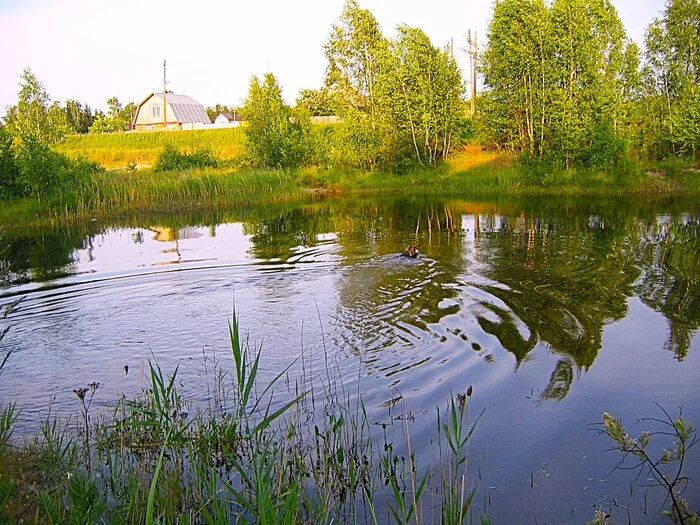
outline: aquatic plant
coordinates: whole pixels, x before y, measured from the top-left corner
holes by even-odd
[[[52,523],[74,522],[157,523],[172,522],[203,523],[237,522],[246,523],[355,522],[378,523],[383,515],[398,522],[424,522],[424,513],[439,507],[445,523],[470,523],[473,490],[467,476],[468,444],[475,426],[469,422],[466,397],[451,401],[444,416],[438,415],[441,453],[439,463],[420,468],[411,449],[407,415],[403,419],[406,443],[378,442],[358,390],[354,400],[337,381],[330,361],[326,359],[325,377],[311,378],[302,362],[302,377],[291,382],[288,367],[266,384],[260,386],[261,347],[253,350],[239,332],[239,321],[235,312],[229,324],[232,369],[226,370],[221,362],[205,363],[211,381],[209,406],[193,406],[178,392],[178,369],[166,377],[154,357],[148,365],[148,386],[131,398],[120,396],[111,413],[95,419],[90,406],[98,390],[97,383],[74,389],[81,408],[76,431],[70,421],[61,421],[49,412],[41,425],[39,437],[8,447],[0,446],[0,517],[10,520],[29,519]],[[17,413],[14,404],[0,414],[0,444],[9,441]],[[284,398],[274,394],[283,387]]]
[[[692,423],[683,417],[681,408],[678,418],[674,420],[667,411],[657,404],[665,418],[644,418],[640,420],[658,425],[660,429],[652,432],[646,431],[641,432],[638,438],[632,437],[623,426],[621,421],[608,412],[604,413],[601,433],[616,442],[611,449],[620,451],[622,457],[617,467],[638,471],[639,475],[646,470],[653,481],[652,486],[663,487],[672,503],[671,510],[661,512],[670,517],[674,523],[684,525],[697,525],[700,521],[700,515],[689,510],[687,501],[682,498],[682,492],[692,480],[683,474],[683,468],[687,453],[698,441],[697,433]],[[653,457],[649,445],[655,437],[671,438],[671,447],[664,448],[660,457]]]

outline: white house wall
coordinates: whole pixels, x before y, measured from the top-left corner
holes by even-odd
[[[161,98],[152,95],[147,101],[143,103],[139,111],[135,124],[138,125],[151,125],[155,124],[162,125],[163,121],[162,112],[163,102]],[[167,96],[166,98],[166,106],[167,120],[169,123],[173,123],[177,122],[173,111],[169,104],[167,104]],[[153,107],[161,107],[161,115],[153,117]]]

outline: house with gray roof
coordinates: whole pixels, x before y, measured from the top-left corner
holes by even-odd
[[[158,130],[198,129],[211,123],[204,106],[188,96],[171,93],[153,93],[148,95],[138,106],[132,127],[137,131]]]

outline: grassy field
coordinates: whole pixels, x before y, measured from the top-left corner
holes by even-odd
[[[139,168],[150,167],[166,144],[171,144],[179,149],[192,151],[200,149],[210,149],[218,158],[231,159],[239,155],[244,138],[244,134],[241,128],[221,128],[219,129],[183,131],[158,131],[143,133],[119,133],[76,135],[70,136],[55,149],[74,158],[81,155],[97,162],[109,169],[123,169],[130,163],[136,163]]]

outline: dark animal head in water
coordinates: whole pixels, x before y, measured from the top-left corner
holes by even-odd
[[[419,252],[416,246],[408,245],[402,254],[402,256],[411,257],[417,257],[417,256]]]

